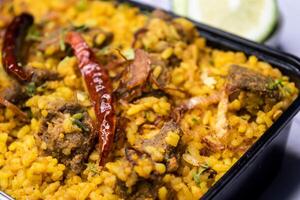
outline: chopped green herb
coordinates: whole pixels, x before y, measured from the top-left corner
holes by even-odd
[[[289,94],[291,94],[291,92],[290,88],[289,88],[284,84],[284,80],[282,79],[276,79],[273,83],[272,81],[268,87],[268,89],[274,90],[275,89],[279,89],[282,95],[285,96]]]
[[[280,79],[276,79],[275,81],[271,82],[268,86],[268,88],[272,90],[277,89],[281,86],[283,86],[283,81]]]
[[[77,113],[73,115],[72,118],[74,119],[81,120],[83,117],[83,113]]]
[[[200,183],[200,176],[201,174],[199,172],[193,175],[193,180],[195,181],[196,185],[198,185],[199,187]]]
[[[207,164],[201,164],[199,168],[198,169],[197,174],[196,172],[193,176],[193,179],[198,186],[199,186],[201,181],[200,177],[203,173],[204,172],[210,168]]]
[[[31,97],[35,95],[36,91],[36,86],[34,82],[31,82],[27,85],[26,89],[26,93]]]
[[[86,166],[87,164],[87,169],[93,173],[95,174],[93,175],[99,174],[99,170],[97,168],[96,164],[92,163],[87,163]]]
[[[73,124],[77,125],[79,128],[86,132],[89,132],[90,131],[89,127],[87,127],[84,123],[77,119],[74,119],[73,117]]]
[[[28,31],[28,33],[26,37],[27,42],[28,40],[35,41],[41,41],[41,33],[38,29],[37,26],[33,25],[32,25]]]

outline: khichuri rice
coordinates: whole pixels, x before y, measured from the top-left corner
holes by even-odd
[[[173,18],[161,11],[146,13],[126,4],[119,4],[113,1],[85,0],[1,0],[0,11],[0,33],[1,37],[0,80],[0,189],[16,199],[162,199],[199,199],[223,175],[272,124],[298,95],[298,90],[295,85],[277,69],[253,56],[248,57],[241,52],[219,50],[207,45],[205,39],[200,36],[192,23],[182,18]]]

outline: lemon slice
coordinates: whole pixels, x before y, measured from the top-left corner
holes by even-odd
[[[275,0],[174,0],[173,8],[176,13],[186,16],[192,19],[212,26],[238,35],[248,39],[260,42],[264,41],[271,33],[273,31],[278,20],[278,12],[277,5]]]

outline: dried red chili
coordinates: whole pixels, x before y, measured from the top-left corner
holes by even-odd
[[[92,51],[79,33],[73,32],[69,32],[66,36],[66,42],[70,44],[79,63],[79,68],[84,79],[92,102],[95,110],[97,120],[96,125],[97,128],[95,129],[99,135],[100,147],[100,165],[104,165],[110,151],[114,137],[115,130],[116,118],[114,110],[114,103],[112,95],[113,91],[111,81],[106,70],[97,62],[93,52]]]
[[[2,53],[2,60],[3,66],[7,73],[14,76],[16,78],[21,81],[26,81],[30,79],[31,75],[26,72],[22,67],[20,59],[20,55],[22,51],[22,47],[29,28],[33,23],[34,21],[33,17],[30,14],[24,13],[14,18],[13,20],[8,26],[5,33],[3,42]]]

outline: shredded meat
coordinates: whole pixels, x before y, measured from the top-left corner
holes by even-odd
[[[140,49],[136,49],[135,52],[135,58],[132,64],[129,65],[129,75],[127,84],[127,88],[130,89],[131,89],[137,86],[141,85],[146,82],[147,79],[150,72],[151,66],[151,61],[148,54],[144,51]]]
[[[181,106],[186,109],[189,110],[193,109],[197,107],[204,107],[209,106],[209,105],[218,103],[220,101],[220,97],[221,93],[220,92],[216,92],[207,97],[201,96],[199,96],[193,97],[189,99],[185,102]]]
[[[220,142],[219,138],[216,138],[215,135],[208,135],[204,137],[203,136],[202,141],[205,145],[206,143],[207,148],[213,152],[216,152],[221,151],[225,149],[225,146]]]
[[[148,54],[144,50],[138,49],[136,50],[135,51],[135,57],[133,61],[127,66],[126,70],[123,74],[121,79],[119,88],[115,91],[116,95],[120,98],[129,101],[133,100],[133,99],[142,95],[144,87],[147,82],[148,77],[151,69],[151,61]]]
[[[12,80],[11,83],[10,87],[5,88],[0,91],[0,96],[9,101],[15,104],[17,104],[24,101],[29,98],[29,96],[26,91],[26,85],[23,85],[16,81]],[[35,84],[37,87],[43,84],[43,83],[47,81],[58,80],[59,78],[58,74],[55,72],[45,69],[39,69],[30,67],[26,67],[26,70],[32,74],[31,82]]]
[[[218,108],[216,122],[215,128],[216,132],[216,136],[219,138],[222,138],[227,135],[228,123],[227,116],[228,106],[228,97],[225,91],[223,91],[221,95],[221,97],[220,101],[218,105]]]
[[[265,76],[252,70],[236,65],[232,65],[229,72],[228,79],[227,87],[227,91],[231,94],[238,91],[246,91],[254,93],[263,96],[271,98],[279,99],[280,95],[279,90],[270,88],[269,86],[271,85],[274,80],[270,77]]]
[[[169,132],[175,132],[181,137],[183,134],[181,129],[179,125],[177,124],[172,120],[171,121],[164,123],[164,124],[159,133],[151,138],[142,140],[140,145],[136,145],[138,146],[133,148],[137,148],[140,152],[146,152],[146,148],[150,146],[155,148],[158,149],[164,149],[164,158],[163,162],[166,164],[168,172],[172,172],[176,171],[179,166],[179,162],[182,154],[183,154],[183,148],[181,144],[180,143],[180,138],[178,144],[176,147],[169,145],[166,141],[166,137],[168,136]]]
[[[63,163],[70,170],[77,174],[83,171],[85,168],[84,162],[87,160],[90,153],[94,146],[96,136],[92,134],[93,132],[92,120],[84,109],[79,104],[73,103],[65,103],[64,105],[56,108],[54,105],[54,110],[49,110],[49,115],[42,120],[41,127],[37,135],[38,139],[46,143],[47,147],[45,150],[45,153],[54,157],[61,163]],[[64,128],[64,124],[67,117],[78,113],[82,113],[83,115],[81,122],[87,129],[82,129],[78,127],[74,128],[71,132],[67,132]]]
[[[34,82],[36,86],[42,85],[44,82],[49,81],[58,80],[59,78],[59,77],[58,73],[50,70],[44,69],[40,69],[31,67],[27,67],[26,71],[27,70],[32,73],[31,83],[32,82]]]

